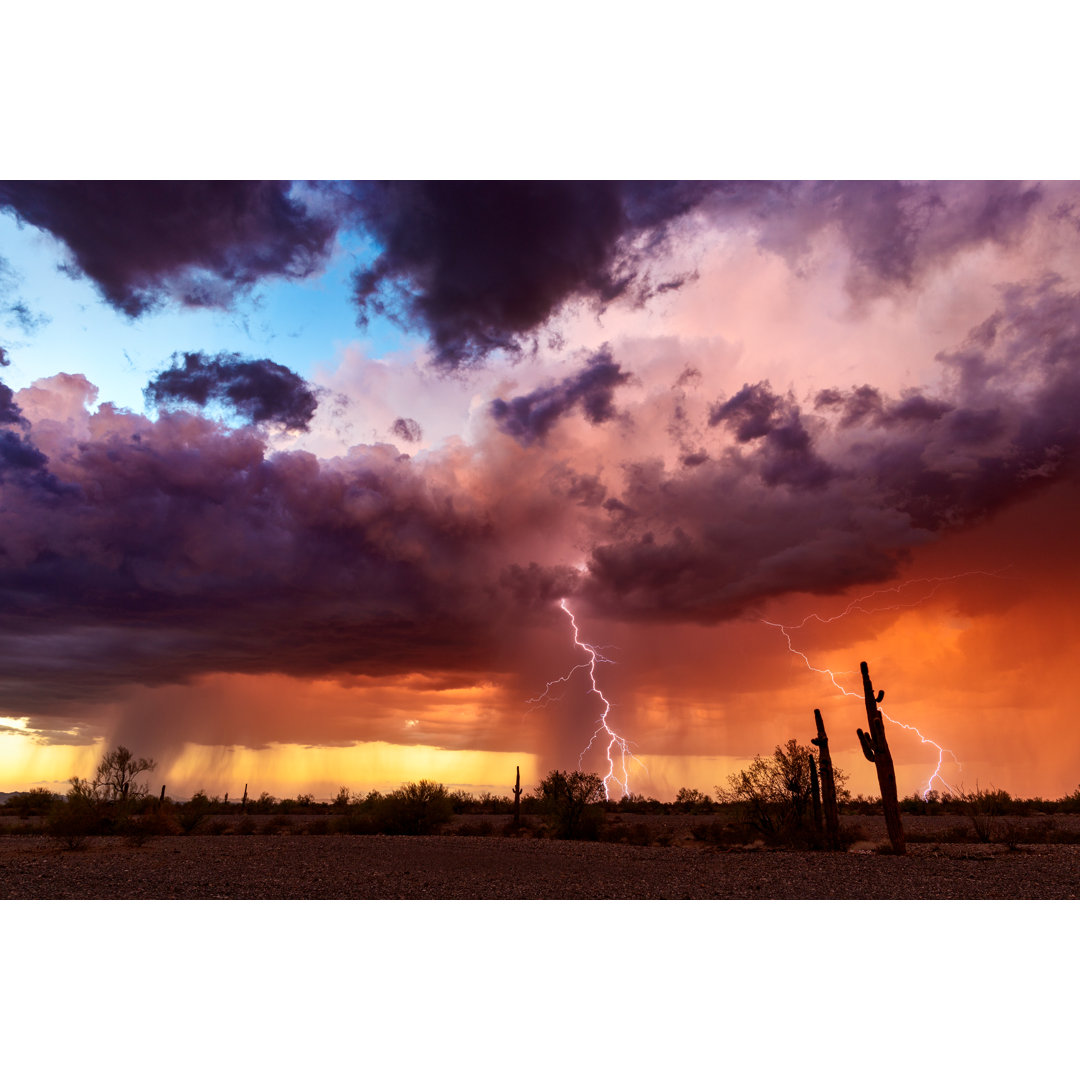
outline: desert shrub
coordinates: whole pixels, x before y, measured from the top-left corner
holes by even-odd
[[[736,807],[743,821],[755,829],[768,841],[802,846],[810,842],[812,832],[810,763],[814,756],[814,751],[792,739],[783,745],[777,745],[769,759],[757,755],[748,767],[728,777],[728,786],[716,788],[719,801]],[[838,800],[847,797],[846,774],[834,767],[834,778]]]
[[[13,795],[7,800],[6,808],[17,811],[20,818],[26,818],[30,816],[47,816],[53,807],[62,797],[42,787],[36,787],[27,792]]]
[[[610,809],[617,809],[620,813],[657,814],[667,813],[669,808],[654,798],[647,798],[639,794],[629,794],[619,799],[617,803],[612,803]]]
[[[683,786],[677,793],[674,805],[675,810],[680,813],[707,813],[713,809],[713,801],[711,797],[702,793],[697,789],[690,789]]]
[[[1080,813],[1080,784],[1073,792],[1059,799],[1052,805],[1051,810],[1063,813]]]
[[[480,808],[477,798],[473,795],[461,789],[456,789],[449,793],[453,812],[460,815],[469,813],[480,812]]]
[[[233,832],[238,835],[253,835],[257,830],[257,826],[254,820],[245,815],[240,817],[233,827]]]
[[[170,813],[154,808],[143,812],[128,815],[119,826],[117,831],[133,846],[141,846],[152,837],[166,835],[174,835],[180,831],[180,827]]]
[[[307,822],[303,827],[305,834],[312,835],[327,835],[330,831],[330,823],[328,819],[324,817],[319,817]]]
[[[406,784],[380,799],[372,800],[370,812],[379,832],[397,835],[429,835],[453,818],[453,809],[450,795],[443,785],[426,779],[415,783]]]
[[[555,769],[542,780],[536,791],[546,820],[554,836],[564,839],[597,839],[604,816],[604,794],[603,781],[595,774],[576,771],[568,774]]]
[[[961,808],[970,821],[977,838],[982,842],[991,842],[999,832],[999,818],[1010,810],[1012,798],[1005,790],[996,788],[980,789],[977,784],[975,791],[971,793],[959,792],[958,800]]]
[[[71,850],[85,847],[88,836],[105,831],[107,824],[104,805],[96,796],[93,786],[86,781],[72,777],[70,791],[66,797],[52,805],[48,816],[46,830],[51,837],[61,841]]]
[[[941,793],[935,789],[931,789],[925,796],[921,793],[916,792],[898,801],[901,812],[915,816],[935,815],[941,813],[943,808]]]
[[[211,804],[204,792],[200,790],[194,794],[189,802],[178,806],[175,812],[177,822],[185,833],[191,833],[200,825],[210,812]]]

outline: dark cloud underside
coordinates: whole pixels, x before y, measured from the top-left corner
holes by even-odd
[[[337,226],[311,211],[290,193],[291,184],[277,181],[0,181],[0,207],[7,207],[23,221],[48,231],[67,246],[72,260],[69,271],[89,276],[110,304],[133,318],[169,299],[192,307],[227,306],[238,292],[269,276],[303,277],[324,265]]]
[[[317,408],[317,398],[307,383],[289,369],[268,359],[246,359],[234,353],[209,356],[198,352],[172,355],[173,366],[159,373],[148,385],[145,391],[147,400],[154,405],[194,404],[203,407],[211,403],[224,405],[241,417],[253,423],[278,423],[291,430],[307,430]]]

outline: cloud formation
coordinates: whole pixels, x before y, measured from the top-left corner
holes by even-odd
[[[352,194],[354,210],[383,250],[370,266],[356,272],[354,283],[362,326],[371,314],[389,314],[431,336],[436,363],[448,370],[475,364],[497,349],[521,351],[525,340],[568,302],[579,301],[602,307],[621,297],[642,298],[655,288],[674,287],[678,282],[653,283],[647,273],[647,256],[661,246],[670,225],[697,205],[711,190],[710,185],[678,183],[467,181],[459,182],[386,182],[357,185]]]
[[[560,419],[579,405],[589,423],[597,426],[615,417],[614,390],[631,378],[612,358],[610,349],[605,348],[590,358],[580,371],[556,383],[546,385],[509,401],[497,399],[491,402],[490,411],[498,428],[525,446],[543,439]]]
[[[212,403],[224,405],[249,422],[282,424],[287,430],[307,431],[318,404],[316,395],[304,380],[284,366],[267,359],[246,359],[235,353],[208,357],[202,352],[186,352],[172,356],[173,366],[159,373],[146,387],[145,394],[148,402],[156,406],[189,403],[204,407]]]
[[[662,695],[700,665],[702,643],[723,642],[730,693],[756,692],[773,677],[772,663],[741,664],[743,620],[771,607],[893,582],[904,567],[967,535],[986,536],[1042,499],[1040,528],[1074,498],[1080,447],[1080,265],[1068,272],[1074,223],[1053,217],[1047,188],[1021,184],[901,185],[774,184],[570,187],[552,194],[515,242],[481,229],[476,245],[446,217],[472,198],[474,219],[513,206],[526,187],[486,201],[483,188],[427,194],[423,184],[352,189],[382,246],[366,302],[384,304],[430,333],[437,365],[403,356],[355,359],[318,380],[333,385],[332,418],[306,382],[277,363],[226,353],[181,353],[148,386],[146,400],[167,406],[155,420],[94,402],[94,388],[79,374],[53,375],[15,393],[0,389],[0,706],[16,715],[73,715],[128,694],[134,723],[157,724],[152,703],[168,690],[176,728],[213,739],[211,719],[183,729],[183,710],[240,680],[333,682],[342,700],[334,720],[297,722],[284,704],[271,725],[253,714],[229,722],[238,740],[394,738],[413,699],[428,702],[415,727],[440,745],[512,747],[548,738],[544,723],[506,718],[561,669],[537,643],[567,645],[559,598],[573,598],[627,660],[619,702],[653,693],[659,746],[678,725],[714,740],[716,665],[696,677],[701,716],[671,720]],[[684,334],[676,320],[642,332],[648,312],[612,312],[568,355],[590,357],[574,370],[539,346],[531,364],[517,364],[530,339],[569,304],[632,303],[695,267],[686,232],[718,239],[709,258],[739,260],[736,268],[666,296],[663,313],[696,303],[704,330]],[[747,268],[791,304],[756,337],[743,331],[766,309],[729,294]],[[239,430],[183,410],[224,405],[249,423]],[[383,727],[348,696],[357,685],[388,710]],[[810,331],[828,322],[849,349],[839,360]],[[569,754],[581,732],[570,723],[551,743]],[[586,207],[599,208],[592,233],[572,234]],[[471,714],[464,720],[448,695],[469,690]],[[1053,249],[1057,276],[1029,254]],[[988,559],[998,550],[988,541],[968,549]],[[724,324],[751,309],[737,333]],[[415,213],[432,213],[424,236]]]
[[[6,699],[29,711],[60,693],[86,698],[121,683],[181,681],[212,671],[305,675],[485,670],[506,628],[548,619],[559,596],[585,594],[594,610],[620,620],[713,623],[745,614],[771,599],[792,592],[828,593],[890,579],[911,551],[940,534],[977,523],[1041,486],[1076,475],[1078,451],[1080,296],[1049,280],[1004,289],[1000,310],[939,360],[949,379],[940,398],[912,393],[895,398],[868,386],[822,390],[812,412],[762,383],[713,404],[689,401],[676,386],[667,399],[671,412],[697,405],[711,434],[706,457],[687,464],[675,444],[669,466],[649,454],[656,433],[629,414],[630,433],[599,423],[613,414],[612,393],[628,376],[607,351],[566,380],[492,409],[492,433],[470,448],[458,443],[411,460],[387,445],[357,446],[343,458],[322,460],[303,452],[273,453],[252,427],[234,431],[178,411],[152,421],[103,406],[90,414],[88,387],[61,376],[3,399],[5,476],[23,473],[33,482],[5,485],[0,534],[0,626],[8,660],[3,677]],[[587,469],[547,452],[544,439],[580,405],[598,441]],[[575,549],[584,553],[587,574],[572,570]],[[32,423],[20,410],[19,399],[35,403]]]
[[[424,434],[418,422],[410,418],[402,417],[397,417],[391,426],[391,435],[410,443],[420,442]]]
[[[109,304],[133,318],[169,300],[191,307],[226,307],[241,292],[267,276],[303,278],[324,264],[337,228],[333,222],[309,209],[292,194],[290,183],[274,181],[0,181],[0,207],[15,213],[20,220],[48,231],[65,244],[71,256],[70,273],[89,276]]]

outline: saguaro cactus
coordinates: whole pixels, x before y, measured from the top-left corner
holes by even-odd
[[[878,706],[884,696],[884,690],[875,693],[869,674],[867,662],[860,663],[868,721],[869,733],[857,728],[857,733],[865,758],[875,764],[877,773],[888,834],[894,853],[904,855],[906,848],[899,810],[894,766],[885,735],[883,718]]]
[[[159,801],[159,806],[162,805],[165,797],[166,785],[163,784],[161,790]]]
[[[520,828],[520,797],[522,793],[522,789],[520,783],[520,765],[516,769],[516,781],[513,789],[514,797],[514,828]]]
[[[242,813],[246,813],[246,805],[248,794],[248,786],[246,782],[243,794],[241,803],[241,807]]]
[[[818,748],[820,780],[827,844],[833,851],[839,847],[839,827],[835,780],[828,738],[820,710],[815,708],[814,712],[817,736],[810,741]]]

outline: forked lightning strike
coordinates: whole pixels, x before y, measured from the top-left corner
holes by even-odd
[[[815,613],[807,616],[799,624],[788,626],[762,619],[764,624],[779,630],[784,637],[790,652],[801,658],[811,672],[826,675],[843,695],[859,698],[863,697],[862,691],[857,692],[849,690],[840,684],[832,670],[814,667],[805,653],[795,648],[792,642],[790,632],[801,628],[812,619],[824,624],[833,622],[857,612],[866,614],[912,607],[930,598],[944,583],[975,575],[997,577],[1001,574],[981,571],[970,571],[963,574],[947,577],[916,579],[888,589],[881,589],[852,601],[840,614],[826,618]],[[947,754],[960,766],[959,760],[955,753],[922,734],[917,727],[894,719],[882,708],[882,717],[892,724],[916,735],[924,745],[930,746],[938,751],[937,765],[925,784],[921,798],[928,800],[935,783],[955,795],[954,790],[945,780],[941,773]],[[871,607],[864,606],[871,600],[894,592],[899,599],[901,590],[917,584],[930,585],[930,589],[916,601]]]
[[[565,599],[561,599],[559,605],[569,618],[572,626],[574,645],[587,655],[587,660],[575,666],[566,674],[547,683],[544,691],[535,698],[529,699],[529,703],[536,705],[550,701],[553,687],[568,682],[579,671],[587,671],[590,684],[589,694],[596,694],[602,705],[602,711],[590,740],[579,756],[579,768],[584,757],[599,739],[602,744],[606,738],[605,752],[609,770],[602,779],[606,799],[610,797],[610,788],[612,784],[618,785],[626,797],[630,794],[629,781],[629,766],[631,761],[645,768],[631,751],[629,742],[610,727],[608,719],[612,706],[600,689],[596,680],[596,667],[598,663],[614,663],[603,655],[600,647],[581,641],[576,620]]]

